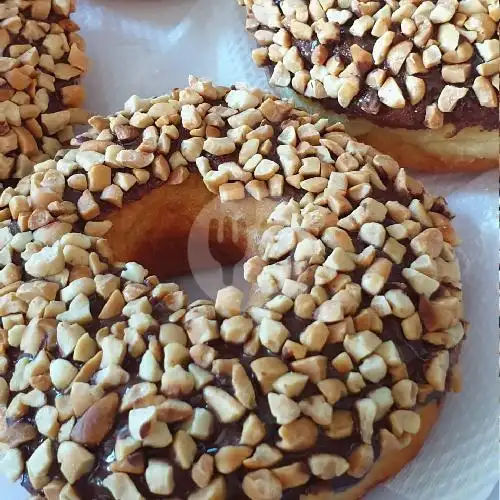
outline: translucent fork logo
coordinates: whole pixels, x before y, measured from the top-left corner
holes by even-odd
[[[219,199],[215,199],[203,207],[197,216],[192,226],[188,240],[188,259],[194,281],[205,297],[215,300],[216,295],[218,290],[227,286],[232,285],[242,289],[249,288],[243,278],[243,262],[252,255],[247,255],[246,238],[240,212],[239,218],[237,207],[232,211],[232,204],[223,205],[225,214],[221,214],[220,203]],[[234,265],[222,266],[221,259],[227,260],[230,252],[229,259]]]

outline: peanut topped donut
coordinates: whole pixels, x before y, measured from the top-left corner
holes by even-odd
[[[347,135],[342,126],[295,109],[288,103],[254,89],[217,87],[206,81],[191,77],[189,87],[152,99],[131,98],[117,115],[90,118],[91,130],[76,139],[74,148],[35,166],[34,173],[1,192],[0,307],[0,441],[5,450],[0,469],[40,498],[135,500],[162,497],[196,500],[249,498],[253,500],[357,498],[380,481],[395,474],[418,452],[437,417],[445,390],[458,388],[457,358],[464,335],[460,274],[453,247],[458,243],[444,199],[432,196],[389,157]],[[219,289],[214,301],[204,297],[191,302],[177,284],[163,281],[140,263],[117,261],[112,254],[149,256],[156,242],[190,237],[202,208],[196,197],[209,204],[212,217],[231,216],[252,234],[242,244],[254,254],[244,265],[245,278],[253,285],[249,306],[244,307],[244,293],[232,285]],[[174,245],[161,257],[149,259],[153,267],[172,275],[178,262]],[[179,201],[193,206],[185,211]]]
[[[87,71],[88,59],[84,53],[84,42],[78,34],[79,26],[69,18],[74,9],[74,0],[39,0],[35,1],[5,0],[0,5],[0,87],[0,180],[6,180],[12,177],[19,179],[31,172],[34,164],[53,157],[59,149],[74,137],[73,124],[86,124],[89,114],[81,108],[85,94],[79,83],[80,76]]]
[[[409,166],[436,170],[446,168],[444,156],[454,162],[447,169],[478,169],[496,166],[498,154],[498,102],[500,55],[498,36],[499,2],[485,0],[391,1],[360,2],[356,0],[238,0],[248,11],[246,26],[261,46],[252,52],[254,62],[270,69],[270,83],[284,90],[283,95],[292,95],[304,107],[312,106],[315,111],[322,108],[344,115],[350,119],[352,132],[358,135],[369,135],[368,142],[395,153],[398,160]],[[411,145],[422,147],[427,156],[412,155]],[[397,137],[410,141],[410,145],[398,146]],[[482,150],[474,145],[478,141]]]

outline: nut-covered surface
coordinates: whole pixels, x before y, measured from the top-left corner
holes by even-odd
[[[498,129],[498,84],[500,61],[498,34],[500,8],[496,0],[393,0],[365,2],[354,0],[236,0],[247,9],[246,27],[260,46],[251,53],[254,63],[269,68],[271,84],[278,87],[289,87],[309,98],[319,100],[324,107],[352,117],[362,116],[380,125],[413,129],[424,128],[439,128],[448,122],[460,128],[476,125],[488,130]]]
[[[79,85],[80,78],[87,70],[89,62],[84,52],[85,43],[78,33],[80,27],[69,18],[75,7],[75,0],[6,0],[0,4],[0,180],[4,181],[10,178],[21,178],[32,172],[35,164],[53,157],[59,149],[74,137],[73,126],[86,123],[89,115],[81,108],[85,97],[83,87]]]
[[[428,193],[392,159],[349,137],[340,124],[330,125],[256,89],[214,87],[210,82],[191,77],[189,87],[150,100],[133,96],[116,116],[90,118],[91,129],[75,141],[76,147],[34,167],[36,172],[1,192],[0,255],[0,370],[0,441],[7,450],[1,463],[11,479],[22,478],[23,486],[52,500],[62,490],[65,498],[138,499],[160,495],[193,500],[209,498],[296,499],[302,494],[349,487],[365,475],[379,455],[406,446],[420,428],[419,406],[443,396],[464,335],[460,275],[454,247],[458,242],[445,201]],[[163,183],[180,184],[190,175],[201,175],[208,189],[228,202],[248,197],[275,199],[259,253],[245,263],[245,276],[264,298],[260,306],[245,307],[242,291],[230,286],[219,291],[215,300],[190,300],[175,283],[164,283],[137,262],[115,262],[105,236],[110,227],[105,215]]]

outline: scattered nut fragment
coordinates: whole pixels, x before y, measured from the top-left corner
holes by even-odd
[[[103,481],[103,486],[109,490],[110,490],[115,500],[122,498],[126,495],[126,499],[142,500],[142,496],[138,491],[134,483],[126,473],[119,472],[117,473],[113,473],[107,476]]]
[[[231,153],[235,151],[236,147],[233,141],[228,138],[221,138],[209,137],[204,141],[203,149],[209,153],[218,156],[226,155]]]
[[[252,448],[247,446],[223,446],[216,454],[214,457],[215,461],[215,466],[220,473],[225,474],[229,474],[237,470],[252,453]]]
[[[50,364],[50,377],[53,384],[56,388],[60,389],[66,389],[70,384],[75,377],[78,371],[79,370],[68,361],[63,359],[54,359]]]
[[[313,395],[299,402],[299,407],[303,413],[311,418],[316,424],[323,426],[327,426],[331,423],[332,415],[332,408],[322,395]]]
[[[241,303],[243,298],[243,294],[240,290],[232,286],[230,286],[225,288],[218,291],[216,300],[215,305],[216,312],[225,318],[229,318],[237,315],[241,313]]]
[[[267,444],[260,444],[255,450],[255,451],[251,457],[244,460],[243,465],[248,469],[258,469],[272,466],[278,463],[283,458],[283,454],[277,449],[272,447]]]
[[[71,484],[73,484],[84,475],[90,472],[94,466],[95,460],[95,456],[81,446],[70,441],[65,441],[59,445],[57,453],[57,459],[61,467],[61,471],[66,479]]]
[[[289,334],[289,333],[285,326],[281,323],[267,318],[264,318],[258,328],[258,332],[259,338],[263,346],[275,353],[280,352],[282,346]]]
[[[171,494],[175,486],[172,466],[166,462],[159,459],[150,459],[147,467],[145,471],[145,477],[149,490],[153,493],[159,495],[167,495]]]
[[[327,436],[331,439],[342,439],[349,436],[353,433],[354,427],[354,421],[352,415],[350,411],[342,410],[333,410],[332,417],[330,425],[325,428],[325,432]]]
[[[438,391],[444,391],[446,386],[446,377],[448,370],[449,364],[450,364],[448,351],[439,351],[432,359],[429,363],[425,370],[425,376],[427,381]]]
[[[308,351],[314,351],[321,352],[330,334],[327,325],[321,322],[317,321],[310,324],[300,335],[300,342],[307,347]]]
[[[273,384],[273,388],[278,392],[285,395],[290,398],[296,397],[300,395],[306,384],[308,380],[308,375],[293,372],[289,372],[275,380]]]
[[[277,357],[263,357],[255,360],[250,365],[259,383],[264,394],[269,393],[275,380],[288,371],[286,364]]]
[[[438,99],[437,104],[440,111],[445,112],[450,112],[454,110],[459,100],[463,98],[467,94],[468,90],[467,88],[463,88],[450,85],[446,85],[441,92]]]
[[[357,361],[359,361],[373,353],[382,343],[381,339],[377,335],[367,329],[366,331],[362,331],[355,334],[346,335],[343,344],[347,352]]]
[[[193,467],[191,472],[191,476],[193,480],[199,488],[205,488],[209,484],[211,479],[213,475],[214,467],[214,457],[208,454],[203,454],[198,460]]]
[[[237,421],[242,418],[245,412],[245,407],[226,392],[218,387],[208,386],[203,389],[203,394],[207,403],[217,416],[221,422],[226,423]]]
[[[391,306],[392,313],[399,318],[405,319],[412,315],[415,311],[415,307],[413,303],[409,297],[401,290],[397,289],[393,289],[386,292],[385,297]]]
[[[404,97],[400,88],[396,81],[393,77],[388,77],[385,81],[381,87],[378,91],[378,96],[381,101],[382,102],[389,107],[399,109],[404,108],[406,104]]]
[[[46,405],[38,410],[35,417],[35,421],[37,428],[41,434],[53,439],[57,436],[59,430],[58,415],[56,408]]]
[[[194,388],[194,379],[192,375],[179,365],[165,367],[164,373],[161,378],[161,390],[167,397],[177,397],[190,394]]]
[[[372,446],[368,444],[362,444],[355,449],[348,457],[348,461],[350,465],[347,473],[351,476],[357,478],[361,478],[366,474],[373,464],[374,460],[374,451]]]
[[[312,382],[316,383],[326,378],[327,368],[327,360],[326,356],[317,355],[294,361],[291,364],[292,369],[297,372],[307,375]]]
[[[497,94],[493,86],[487,78],[483,76],[479,76],[475,78],[475,79],[472,87],[481,105],[488,108],[497,107]]]
[[[185,427],[186,430],[189,434],[197,439],[203,440],[208,439],[212,432],[213,428],[213,416],[208,410],[201,408],[195,408],[192,417],[186,422]]]
[[[441,252],[443,247],[443,237],[440,230],[433,228],[429,228],[419,234],[412,239],[410,245],[414,253],[418,256],[425,254],[429,255],[432,258],[437,258]]]
[[[186,470],[190,468],[194,460],[197,450],[196,442],[193,439],[187,432],[183,430],[179,430],[175,435],[172,446],[173,450],[174,457],[176,462],[181,468]]]
[[[245,370],[241,364],[235,364],[232,369],[232,382],[236,397],[240,403],[244,405],[248,409],[253,409],[256,405],[256,397],[254,388]]]
[[[24,469],[24,460],[21,451],[17,448],[12,448],[5,453],[0,461],[0,466],[1,464],[3,474],[12,482],[16,481],[22,473]]]
[[[376,354],[373,354],[363,360],[358,369],[365,379],[373,383],[380,382],[385,376],[387,372],[387,368],[385,362],[382,357]]]
[[[420,428],[421,419],[419,414],[415,412],[408,410],[396,410],[389,415],[389,419],[392,426],[392,431],[395,436],[400,437],[405,433],[417,434]]]
[[[276,443],[279,448],[286,451],[299,451],[308,449],[314,446],[317,440],[318,434],[318,428],[311,420],[305,417],[302,417],[291,423],[281,426],[278,432],[281,440]]]
[[[438,108],[437,104],[434,103],[426,107],[426,113],[424,122],[426,126],[431,129],[437,129],[442,127],[444,123],[444,117],[442,112]]]
[[[360,430],[361,437],[364,443],[370,444],[372,440],[373,430],[373,424],[376,417],[377,407],[375,403],[372,399],[368,398],[362,398],[356,402],[356,408],[358,413]]]
[[[272,469],[273,474],[278,477],[283,489],[290,489],[296,487],[301,486],[305,484],[309,481],[310,475],[308,468],[304,463],[298,462],[291,463],[293,464]]]
[[[252,500],[279,500],[282,495],[282,486],[279,480],[272,472],[267,469],[260,469],[260,470],[248,473],[245,476],[242,483],[242,487],[245,494]]]
[[[271,412],[275,418],[277,423],[281,425],[288,424],[294,421],[300,416],[301,410],[298,404],[284,394],[277,394],[272,392],[268,394],[268,401]]]
[[[392,394],[394,398],[395,403],[399,408],[408,409],[413,408],[416,404],[418,392],[418,385],[413,381],[408,379],[404,379],[396,383],[392,388]]]
[[[47,439],[40,444],[34,451],[26,463],[26,467],[30,481],[33,487],[39,489],[46,485],[50,480],[47,474],[49,473],[49,469],[52,464],[54,456],[51,440]],[[63,445],[61,444],[59,448]]]
[[[150,433],[152,424],[156,419],[157,409],[153,406],[147,406],[149,407],[135,409],[131,410],[128,417],[128,424],[130,435],[137,440],[142,440]]]
[[[71,439],[76,442],[88,446],[98,446],[104,439],[113,426],[117,412],[119,401],[118,395],[112,392],[97,401],[91,406],[86,411],[77,421],[71,432]]]
[[[343,475],[349,468],[349,462],[340,456],[325,454],[317,454],[312,456],[308,460],[309,466],[313,474],[323,480],[328,480]]]

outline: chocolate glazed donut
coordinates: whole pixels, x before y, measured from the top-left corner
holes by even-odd
[[[272,83],[283,98],[291,98],[301,109],[344,122],[349,133],[392,156],[403,165],[416,169],[439,172],[452,171],[478,171],[496,167],[498,163],[498,117],[499,61],[498,24],[500,12],[496,6],[476,5],[472,7],[467,2],[445,1],[405,4],[401,2],[340,2],[309,0],[300,4],[286,0],[266,3],[238,0],[240,4],[247,6],[246,27],[260,46],[251,53],[255,63],[266,68]]]
[[[36,495],[48,498],[141,499],[163,497],[187,499],[355,499],[402,468],[417,454],[438,416],[445,391],[459,388],[458,355],[464,336],[460,272],[453,248],[458,242],[445,201],[430,194],[391,158],[349,136],[341,124],[331,125],[259,90],[219,87],[192,76],[188,87],[151,99],[132,98],[114,116],[90,118],[90,130],[76,139],[73,145],[0,194],[0,202],[10,214],[1,224],[0,314],[2,318],[0,398],[0,440],[7,449],[1,469]],[[226,285],[215,295],[190,302],[178,285],[164,278],[218,262],[230,265],[244,256],[244,277],[253,286],[248,307],[242,291]],[[189,258],[189,240],[214,252],[211,259]],[[216,236],[210,230],[211,221],[229,220],[233,225]]]
[[[0,31],[0,44],[3,59],[0,68],[0,110],[2,117],[0,121],[0,181],[9,183],[12,178],[19,179],[32,172],[33,166],[53,157],[63,145],[67,146],[74,135],[73,126],[87,123],[90,114],[81,107],[85,98],[84,88],[79,84],[81,76],[87,71],[89,61],[84,52],[84,42],[79,34],[79,27],[69,16],[74,10],[74,2],[20,2],[9,0],[0,3],[0,17],[2,24]]]

